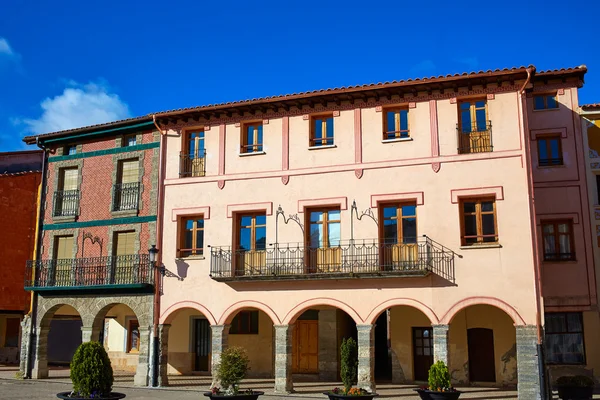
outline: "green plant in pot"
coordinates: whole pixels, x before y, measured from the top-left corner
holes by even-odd
[[[125,394],[112,392],[113,378],[113,371],[110,360],[103,346],[97,342],[94,341],[81,344],[76,351],[70,365],[70,375],[73,385],[73,390],[70,392],[64,392],[57,394],[57,397],[64,399],[121,399],[125,397]]]
[[[428,385],[426,388],[416,389],[421,399],[426,400],[455,400],[459,398],[461,393],[451,386],[450,375],[448,368],[444,362],[440,360],[432,365],[429,370],[428,381]]]
[[[216,367],[216,377],[221,386],[212,387],[210,392],[203,393],[206,396],[212,398],[219,398],[252,400],[256,400],[261,395],[265,393],[261,391],[255,391],[250,389],[244,390],[239,389],[240,382],[246,377],[247,373],[250,369],[249,364],[249,359],[245,350],[240,347],[229,347],[222,351],[220,362]]]
[[[585,400],[592,399],[594,387],[594,383],[593,379],[587,376],[579,375],[573,376],[562,376],[558,378],[556,382],[559,398],[565,400]]]
[[[328,392],[323,393],[326,395],[332,400],[336,399],[353,398],[370,399],[379,395],[369,392],[363,388],[357,387],[352,387],[357,383],[358,369],[358,349],[356,341],[351,338],[347,339],[343,339],[340,347],[341,363],[340,373],[343,384],[343,389],[337,388],[337,387]]]

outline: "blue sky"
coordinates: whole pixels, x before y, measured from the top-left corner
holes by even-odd
[[[302,1],[209,2],[186,0],[158,1],[0,0],[0,152],[25,148],[21,140],[24,135],[65,129],[176,108],[348,85],[533,64],[542,70],[587,64],[586,86],[580,91],[580,103],[600,102],[600,59],[597,48],[600,2],[596,0],[575,1],[557,0],[451,1]]]

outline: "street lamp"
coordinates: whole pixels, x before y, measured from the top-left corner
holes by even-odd
[[[156,260],[157,255],[159,251],[160,250],[156,248],[156,245],[152,245],[150,249],[148,250],[149,254],[149,259],[152,264],[154,264]]]

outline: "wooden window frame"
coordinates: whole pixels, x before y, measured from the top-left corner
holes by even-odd
[[[197,139],[198,142],[202,141],[204,145],[202,147],[206,152],[206,131],[204,126],[200,126],[202,127],[190,128],[185,129],[182,135],[183,143],[183,149],[182,153],[189,156],[190,142],[192,141],[196,141],[196,139],[192,140],[191,135],[195,133],[199,133],[202,132],[202,137]],[[197,153],[199,149],[195,145],[193,150]]]
[[[250,228],[251,232],[251,249],[246,249],[246,251],[262,251],[266,249],[256,249],[256,229],[264,227],[266,231],[267,225],[266,216],[266,212],[262,211],[256,212],[240,212],[235,214],[236,216],[235,220],[236,222],[236,238],[235,242],[236,246],[236,252],[240,251],[241,243],[241,234],[240,234],[242,227],[241,223],[243,217],[251,217],[251,226],[242,226],[245,228]],[[255,219],[259,216],[265,216],[265,224],[257,224]]]
[[[409,116],[410,112],[408,106],[393,106],[391,107],[383,108],[382,112],[383,116],[383,140],[407,139],[411,137],[410,134],[410,127]],[[394,112],[396,116],[394,130],[389,130],[387,113]],[[407,125],[407,129],[402,131],[401,126],[401,119],[402,111],[406,111]],[[394,135],[393,137],[389,137],[390,133]],[[405,133],[405,136],[402,134]]]
[[[122,137],[121,142],[121,147],[131,147],[137,145],[137,136],[134,134],[130,135],[127,135]],[[129,140],[132,139],[134,140],[134,144],[130,145],[129,144]]]
[[[243,154],[251,154],[260,153],[264,152],[264,128],[262,120],[256,120],[252,121],[246,121],[241,124],[240,153]],[[249,146],[247,136],[246,132],[248,127],[255,125],[254,133],[253,131],[254,144]],[[257,143],[258,141],[258,126],[261,126],[263,129],[263,135],[261,143]]]
[[[260,316],[258,310],[242,310],[237,313],[232,320],[230,328],[229,334],[238,335],[259,335]],[[241,315],[245,315],[243,314],[248,315],[247,320],[248,321],[247,325],[242,324],[242,320]],[[256,315],[256,330],[252,329],[252,323],[253,315]]]
[[[310,125],[309,148],[330,147],[335,145],[335,125],[334,120],[335,118],[332,112],[331,113],[315,114],[310,116],[309,121]],[[316,130],[316,120],[323,119],[322,126],[326,129],[322,130],[322,135],[325,135],[320,138],[315,138]],[[332,118],[332,122],[333,138],[327,138],[327,124],[326,119]],[[331,144],[326,144],[329,139],[333,140]]]
[[[204,256],[203,248],[204,246],[204,239],[201,247],[198,247],[197,238],[197,232],[201,231],[204,232],[204,227],[200,228],[197,227],[197,221],[200,220],[205,221],[203,213],[196,215],[188,215],[179,217],[178,247],[176,252],[178,258],[199,257]],[[185,248],[185,242],[186,224],[188,220],[193,220],[192,235],[192,248]],[[182,255],[188,252],[192,253],[187,255]]]
[[[134,319],[129,319],[127,323],[127,334],[126,353],[139,353],[140,344],[141,340],[141,336],[139,333],[139,322],[137,319],[133,318]],[[137,342],[138,347],[133,349],[132,344],[132,326],[133,324],[137,324],[138,334],[138,344]]]
[[[415,218],[415,223],[418,227],[417,206],[416,201],[403,201],[405,202],[382,203],[378,204],[379,212],[379,221],[381,221],[379,228],[379,240],[381,244],[386,244],[384,241],[384,221],[385,223],[384,210],[385,208],[396,207],[396,216],[388,219],[394,219],[399,222],[396,223],[397,237],[397,244],[404,244],[404,237],[402,220],[405,218]],[[415,215],[405,216],[402,213],[402,207],[411,205],[415,206]],[[416,243],[418,236],[418,229],[417,231],[417,236],[414,237]]]
[[[559,363],[551,361],[546,361],[550,365],[586,365],[587,363],[586,351],[585,334],[585,328],[583,314],[582,312],[570,312],[553,312],[547,314],[559,314],[563,315],[565,319],[566,331],[564,332],[553,332],[548,329],[545,330],[545,336],[552,335],[580,334],[582,339],[582,351],[583,359],[581,362],[573,363]],[[578,314],[580,319],[581,331],[575,331],[573,332],[569,331],[568,321],[567,314]],[[544,325],[549,328],[547,324]]]
[[[329,223],[340,223],[340,235],[341,237],[341,224],[342,220],[341,211],[341,207],[337,206],[332,206],[330,207],[321,207],[307,208],[305,211],[305,226],[309,227],[306,229],[305,238],[306,247],[310,247],[310,226],[313,224],[310,220],[310,214],[313,212],[321,212],[325,215],[323,221],[313,223],[315,224],[323,224],[323,230],[324,246],[319,249],[333,248],[329,246]],[[340,211],[340,220],[330,220],[328,214],[329,211]],[[340,244],[343,239],[340,238]]]
[[[533,97],[533,110],[536,111],[546,111],[557,110],[561,107],[558,101],[558,94],[559,93],[556,92],[552,93],[542,93],[534,94]],[[538,97],[543,97],[544,108],[536,108],[536,98],[540,98]],[[551,107],[553,108],[548,107],[548,97],[553,97],[555,101],[556,105],[556,107]]]
[[[553,167],[560,166],[564,165],[563,153],[562,148],[562,138],[560,134],[547,134],[536,136],[537,147],[538,159],[538,167]],[[546,150],[547,154],[551,154],[551,148],[550,141],[554,139],[558,141],[558,151],[560,156],[557,160],[561,163],[552,163],[553,158],[543,159],[546,161],[542,162],[540,148],[541,140],[546,140]]]
[[[58,260],[59,244],[61,238],[69,238],[69,237],[73,239],[73,247],[75,244],[75,236],[72,234],[68,234],[64,235],[57,235],[53,236],[53,249],[52,259],[54,260]],[[71,257],[70,257],[66,259],[71,259],[75,258],[72,253]],[[71,252],[73,252],[73,248],[72,246]]]
[[[63,155],[72,155],[77,154],[77,145],[66,145],[63,150]],[[72,153],[70,153],[71,148],[72,149],[74,149],[74,152]]]
[[[461,197],[459,200],[460,224],[461,234],[461,246],[466,246],[497,245],[499,241],[497,209],[497,204],[495,196],[480,196],[476,197]],[[465,215],[476,215],[477,242],[473,243],[467,243],[465,232]],[[494,227],[495,235],[483,235],[483,230],[482,215],[488,215],[493,214],[494,218]],[[476,208],[475,212],[469,213],[464,213],[464,203],[470,203],[472,202],[476,203]],[[481,212],[481,203],[491,201],[493,204],[493,211]],[[494,236],[495,241],[491,242],[487,242],[482,239],[487,236]],[[470,239],[473,236],[469,236]]]
[[[485,111],[485,124],[486,128],[485,131],[489,131],[489,123],[488,125],[489,117],[488,101],[486,97],[481,98],[477,97],[475,98],[468,98],[462,99],[457,102],[458,110],[458,122],[460,127],[459,132],[461,134],[477,132],[483,132],[478,130],[473,130],[472,128],[477,126],[477,120],[476,116],[477,110],[482,109],[476,107],[476,102],[482,101],[486,102],[483,108]],[[471,130],[468,132],[464,132],[462,128],[463,127],[462,120],[462,112],[461,105],[469,102],[470,106]]]
[[[542,245],[542,249],[545,262],[554,262],[575,261],[576,257],[574,243],[573,221],[570,219],[561,219],[557,220],[547,220],[541,221]],[[565,236],[565,233],[561,234],[558,230],[558,225],[562,224],[566,224],[568,228],[568,233],[566,234],[569,238],[569,243],[571,252],[565,254],[569,254],[569,258],[562,258],[560,251],[560,236]],[[553,224],[553,231],[552,236],[554,236],[555,252],[555,257],[547,257],[545,250],[545,241],[546,235],[544,232],[544,226]]]

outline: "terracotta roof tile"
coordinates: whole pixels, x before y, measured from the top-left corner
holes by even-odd
[[[592,104],[587,104],[581,105],[581,108],[585,110],[600,110],[600,103],[590,103]]]

